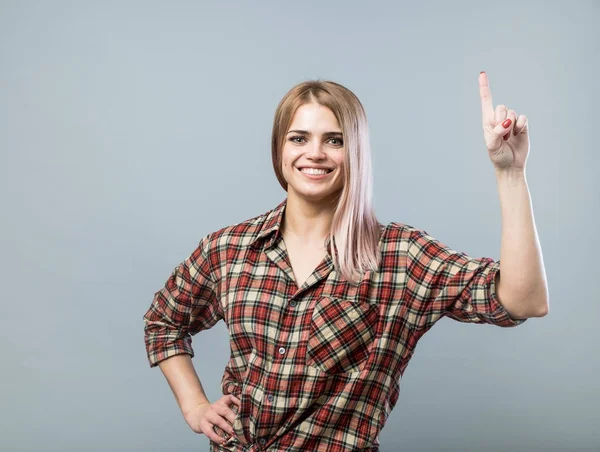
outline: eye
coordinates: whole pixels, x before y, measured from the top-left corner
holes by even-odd
[[[295,143],[299,143],[299,142],[294,140],[299,139],[304,140],[306,139],[302,136],[293,136],[289,138],[289,141],[291,141]],[[329,140],[333,140],[338,142],[337,146],[343,146],[343,140],[339,138],[332,138]]]

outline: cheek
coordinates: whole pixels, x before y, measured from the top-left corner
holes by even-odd
[[[345,165],[347,160],[346,151],[344,150],[343,149],[340,153],[333,156],[333,160],[335,161],[337,166],[343,166]]]
[[[292,169],[293,165],[293,163],[298,157],[297,153],[293,152],[293,150],[285,149],[284,147],[284,150],[282,154],[282,167],[288,169]]]
[[[281,164],[281,169],[284,174],[289,174],[293,169],[293,160],[292,160],[290,155],[289,154],[285,155],[285,153],[282,157]]]

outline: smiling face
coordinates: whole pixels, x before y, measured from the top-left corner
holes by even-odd
[[[300,106],[296,111],[285,138],[285,142],[282,152],[282,167],[283,175],[288,185],[288,196],[297,196],[311,202],[327,201],[336,197],[344,186],[344,173],[345,151],[341,128],[335,116],[329,108],[315,103],[308,103]]]

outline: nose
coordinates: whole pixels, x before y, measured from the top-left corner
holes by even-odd
[[[307,158],[318,160],[323,159],[327,156],[323,150],[321,143],[317,142],[308,147],[307,154]]]

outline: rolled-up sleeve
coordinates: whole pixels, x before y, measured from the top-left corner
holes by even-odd
[[[143,317],[144,323],[144,336],[147,355],[150,367],[155,367],[161,361],[172,356],[185,353],[194,356],[191,336],[202,330],[210,328],[223,318],[223,313],[215,289],[216,285],[211,278],[210,263],[208,256],[210,234],[203,238],[192,254],[177,266],[173,271],[162,288],[154,294],[153,301]]]
[[[496,295],[496,277],[500,271],[500,262],[488,257],[472,258],[464,253],[453,250],[424,231],[416,229],[412,234],[408,248],[407,293],[415,310],[424,315],[424,322],[434,322],[445,316],[461,322],[493,324],[502,327],[514,327],[523,323],[528,319],[515,319],[510,316]]]

